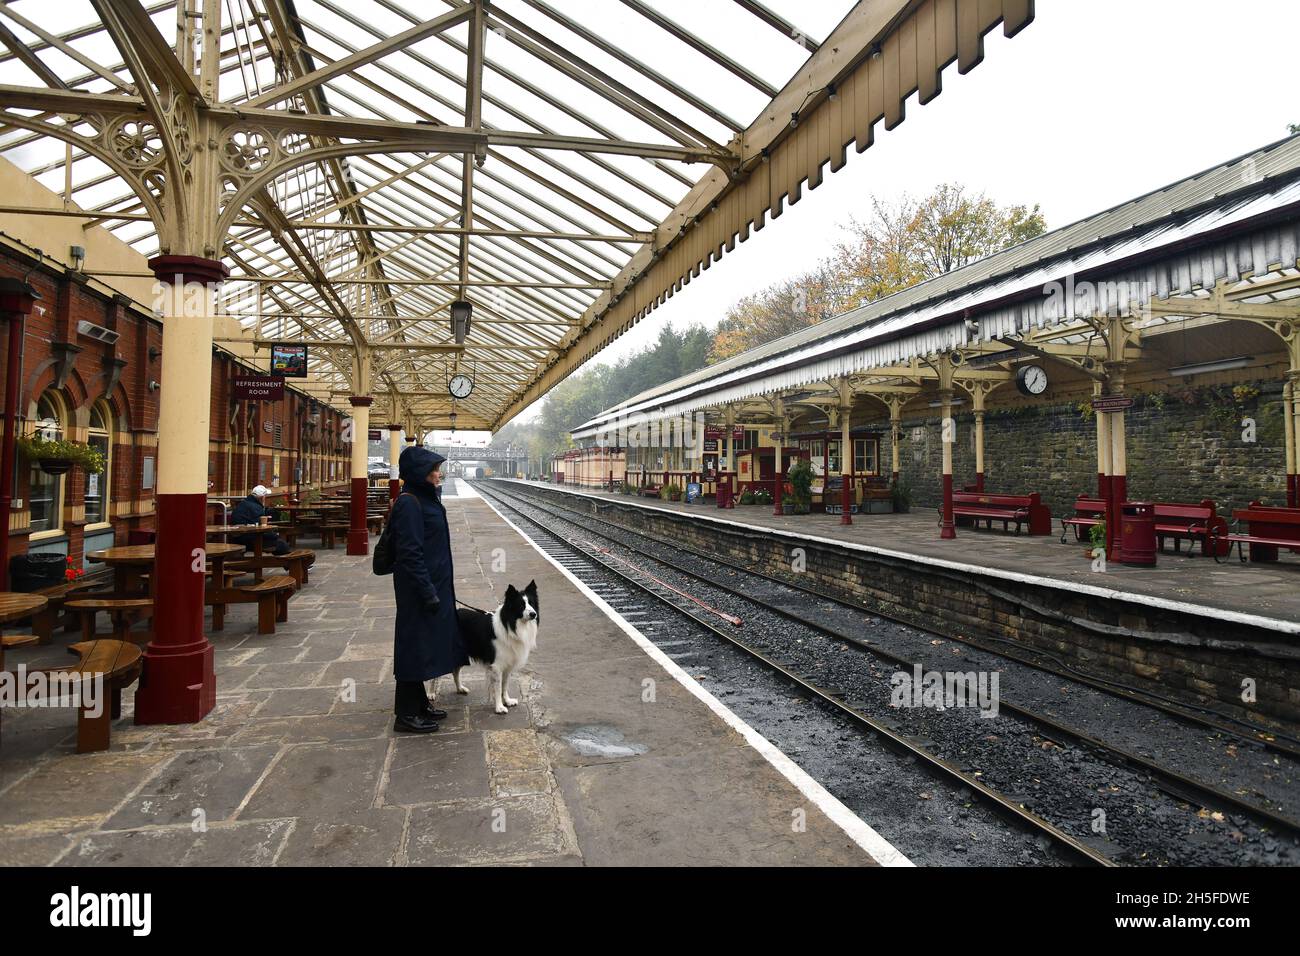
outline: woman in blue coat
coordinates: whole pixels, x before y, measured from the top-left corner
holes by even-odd
[[[424,682],[449,673],[468,662],[459,634],[455,609],[453,568],[447,515],[440,498],[442,456],[416,445],[404,449],[398,462],[404,493],[395,500],[389,518],[393,546],[396,613],[394,648],[395,704],[395,731],[425,733],[438,730],[437,721],[446,717],[446,712],[434,708],[425,693]]]

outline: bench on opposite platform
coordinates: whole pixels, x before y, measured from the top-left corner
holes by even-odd
[[[984,521],[990,530],[994,521],[1001,521],[1005,533],[1013,521],[1016,525],[1016,534],[1020,533],[1022,526],[1028,525],[1030,535],[1050,535],[1052,528],[1051,510],[1042,504],[1039,493],[1020,495],[996,494],[976,492],[953,492],[953,513],[955,518],[968,519],[973,527],[978,527],[980,521]],[[942,506],[939,510],[942,517]]]

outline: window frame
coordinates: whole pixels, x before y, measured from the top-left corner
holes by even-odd
[[[27,500],[29,539],[34,541],[59,538],[65,536],[64,517],[67,493],[66,474],[52,476],[55,481],[55,491],[52,498],[53,527],[31,531],[34,519],[32,509],[32,475],[40,470],[39,462],[31,461],[29,465]],[[27,434],[32,437],[41,431],[40,425],[47,419],[41,415],[41,404],[48,400],[55,411],[53,417],[57,423],[59,439],[67,435],[67,406],[63,397],[57,389],[49,388],[42,392],[37,401],[37,415],[30,423]]]
[[[105,463],[104,471],[100,475],[102,482],[101,498],[103,516],[101,520],[92,522],[87,518],[86,531],[104,530],[112,527],[111,504],[111,494],[114,438],[115,434],[115,419],[110,406],[102,399],[92,405],[87,436],[88,445],[95,438],[105,438],[106,449],[104,453]],[[95,427],[94,422],[96,411],[99,411],[104,427]],[[86,478],[86,489],[88,490],[91,476],[88,472]]]

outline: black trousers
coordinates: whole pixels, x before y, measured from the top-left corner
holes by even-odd
[[[420,716],[429,705],[429,700],[425,691],[424,683],[420,681],[405,681],[397,680],[394,698],[394,715],[401,717],[409,717]]]

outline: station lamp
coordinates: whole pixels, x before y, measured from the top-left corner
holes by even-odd
[[[470,330],[473,308],[470,302],[463,300],[457,300],[450,303],[451,329],[456,345],[463,345]]]

